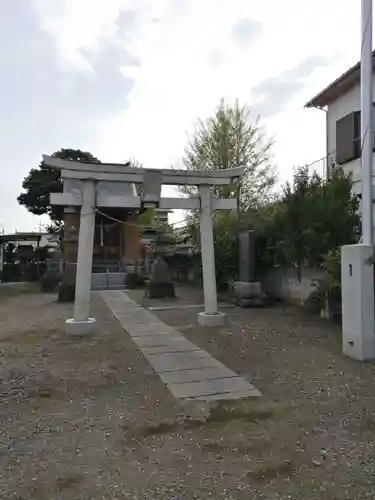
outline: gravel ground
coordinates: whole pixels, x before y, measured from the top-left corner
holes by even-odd
[[[27,294],[0,299],[0,499],[156,499],[228,499],[251,500],[292,499],[373,499],[375,492],[375,461],[372,450],[375,426],[372,414],[374,396],[374,366],[355,363],[341,356],[339,333],[334,327],[302,315],[296,310],[276,307],[265,310],[226,309],[230,322],[226,329],[202,330],[195,323],[195,309],[156,312],[165,323],[177,326],[190,339],[252,382],[264,395],[259,400],[214,406],[179,406],[98,296],[93,297],[93,313],[102,327],[97,336],[82,340],[67,339],[64,334],[64,318],[71,316],[71,305],[56,304],[54,296]],[[198,293],[178,290],[177,304],[198,303]],[[133,298],[141,300],[142,292],[131,292]]]
[[[262,435],[259,445],[254,447],[252,430],[243,431],[242,447],[247,447],[247,452],[240,456],[235,434],[224,433],[221,440],[213,448],[219,456],[218,469],[231,461],[236,464],[237,485],[243,484],[242,468],[246,462],[248,471],[246,475],[252,487],[243,490],[254,492],[256,482],[261,493],[250,495],[233,494],[235,498],[341,499],[362,499],[375,497],[375,461],[374,450],[375,428],[375,365],[354,362],[341,354],[341,336],[339,327],[310,316],[298,309],[279,305],[265,309],[225,309],[230,323],[223,329],[204,329],[196,324],[196,310],[179,308],[180,304],[199,303],[200,292],[178,288],[177,310],[153,312],[163,321],[178,328],[190,340],[232,369],[252,382],[262,393],[263,399],[277,408],[274,417],[258,424],[257,428]],[[139,290],[129,293],[133,298],[144,304],[143,292]]]

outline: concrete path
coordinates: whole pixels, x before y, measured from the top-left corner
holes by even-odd
[[[260,392],[244,379],[189,341],[176,329],[165,324],[154,315],[134,301],[124,291],[102,291],[101,295],[107,305],[155,370],[175,398],[202,400],[213,400],[236,399],[256,396],[260,396]]]

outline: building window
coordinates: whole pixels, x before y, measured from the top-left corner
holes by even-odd
[[[336,162],[340,165],[360,157],[360,139],[361,135],[360,124],[360,111],[355,111],[345,116],[336,122]]]
[[[353,111],[336,122],[336,164],[343,164],[353,160],[361,156],[361,111]],[[375,103],[373,103],[372,123],[373,131],[373,150],[375,153]]]

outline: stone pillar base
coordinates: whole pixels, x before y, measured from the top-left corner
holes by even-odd
[[[82,337],[90,335],[95,331],[96,322],[95,318],[89,318],[86,320],[80,321],[72,319],[66,320],[66,325],[65,329],[68,336],[77,337]]]
[[[208,314],[204,312],[201,312],[197,314],[198,325],[199,324],[205,327],[217,327],[225,325],[226,321],[226,314],[219,312],[216,314]]]

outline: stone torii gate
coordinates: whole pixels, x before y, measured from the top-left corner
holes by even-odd
[[[66,321],[67,333],[81,335],[89,333],[94,329],[95,319],[89,317],[95,219],[96,210],[102,208],[121,208],[136,209],[152,207],[171,209],[200,210],[200,220],[201,251],[204,294],[204,312],[198,314],[198,323],[204,326],[219,326],[225,323],[226,315],[218,310],[215,269],[212,210],[234,210],[237,206],[237,199],[222,199],[211,197],[211,187],[229,185],[244,175],[244,167],[214,171],[191,171],[168,169],[148,169],[131,167],[121,164],[91,163],[81,163],[43,155],[43,162],[50,167],[60,169],[64,187],[62,193],[51,193],[50,203],[68,208],[80,207],[80,227],[79,231],[75,301],[74,306],[74,318]],[[186,198],[161,198],[161,187],[163,185],[183,185],[198,186],[198,196]],[[129,195],[129,184],[139,183],[143,185],[142,196]],[[106,189],[106,184],[116,184],[116,194]]]

